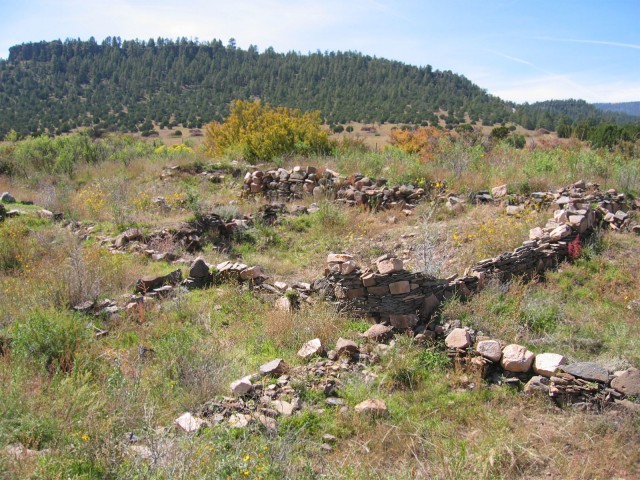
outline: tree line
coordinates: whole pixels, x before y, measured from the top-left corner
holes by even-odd
[[[211,121],[219,121],[227,115],[232,101],[257,99],[305,111],[319,110],[325,123],[343,124],[349,121],[435,125],[442,119],[451,129],[460,124],[479,122],[488,125],[510,121],[520,123],[528,127],[554,129],[568,118],[573,126],[577,117],[568,109],[560,113],[557,108],[540,109],[536,104],[519,106],[489,94],[466,78],[449,71],[434,70],[430,65],[419,67],[353,52],[277,53],[271,47],[260,53],[255,45],[242,50],[231,40],[226,44],[219,40],[201,42],[184,38],[175,39],[124,40],[110,36],[99,44],[93,37],[88,40],[73,39],[27,43],[10,47],[9,59],[0,61],[0,139],[12,129],[22,135],[61,134],[83,126],[97,131],[150,131],[155,124],[163,128],[198,128]],[[606,113],[584,109],[592,124],[597,124],[608,118],[620,123],[620,118],[606,117]]]

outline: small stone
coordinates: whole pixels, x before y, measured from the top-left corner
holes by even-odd
[[[3,192],[0,196],[0,201],[4,203],[16,203],[16,199],[8,192]]]
[[[330,445],[326,443],[322,443],[320,447],[323,451],[330,452],[333,450],[333,447]]]
[[[178,426],[183,430],[188,433],[196,432],[207,424],[205,420],[192,416],[191,412],[186,412],[176,419],[174,423]]]
[[[509,215],[517,215],[523,211],[523,207],[521,206],[514,205],[510,205],[506,207],[506,214]]]
[[[483,340],[478,342],[476,346],[476,352],[483,356],[485,358],[495,363],[499,362],[502,356],[502,348],[500,342],[496,340]]]
[[[401,315],[389,315],[389,322],[391,325],[399,330],[406,330],[414,327],[419,322],[419,317],[415,314],[405,314]]]
[[[253,387],[249,376],[237,380],[231,383],[230,388],[232,392],[237,395],[244,395],[252,391]]]
[[[286,416],[291,416],[294,411],[294,406],[290,403],[283,400],[276,400],[271,402],[272,407],[280,414]]]
[[[471,338],[467,330],[463,328],[454,328],[445,339],[445,343],[448,348],[465,349],[471,345]]]
[[[377,262],[377,267],[380,274],[387,274],[402,271],[403,269],[403,261],[397,258],[391,258],[383,260]]]
[[[400,281],[389,284],[389,288],[390,292],[392,295],[396,295],[408,293],[410,292],[410,282],[408,281],[403,280],[401,281]]]
[[[288,368],[286,364],[283,359],[275,359],[263,365],[259,368],[261,375],[280,375],[284,373]]]
[[[380,324],[374,324],[365,332],[360,335],[363,337],[372,340],[380,342],[385,340],[391,336],[393,329],[392,327]]]
[[[330,253],[327,257],[327,263],[341,263],[353,260],[353,256],[352,255],[344,254],[340,254]]]
[[[533,368],[535,373],[542,376],[549,377],[553,376],[558,368],[562,365],[566,364],[566,358],[560,354],[550,353],[541,353],[543,354],[536,355]]]
[[[243,280],[254,280],[259,278],[263,276],[262,270],[260,266],[255,266],[243,269],[240,273],[240,278]]]
[[[320,339],[316,338],[305,343],[300,349],[297,353],[298,356],[305,359],[310,357],[316,355],[323,353],[324,349]]]
[[[550,232],[550,239],[553,241],[557,241],[562,239],[570,235],[571,233],[571,227],[568,225],[564,224],[557,227]]]
[[[536,227],[529,230],[529,239],[532,240],[537,240],[543,237],[545,233],[543,229],[539,227]]]
[[[362,281],[364,287],[372,287],[376,285],[376,282],[375,277],[373,273],[368,273],[360,277]]]
[[[336,397],[330,397],[325,400],[326,404],[330,406],[341,406],[345,405],[345,401],[343,399]]]
[[[611,387],[619,392],[629,396],[640,396],[640,370],[632,367],[622,373],[611,381]]]
[[[492,188],[491,191],[493,197],[495,198],[499,198],[503,197],[507,195],[507,184],[503,184]]]
[[[388,410],[386,405],[384,401],[377,399],[369,399],[362,402],[354,407],[355,412],[364,415],[375,417],[382,417],[388,415]]]
[[[527,394],[539,393],[548,394],[549,392],[549,379],[543,376],[533,376],[527,383],[524,388],[524,393]]]
[[[568,365],[561,366],[563,371],[579,378],[590,381],[595,381],[607,384],[609,380],[609,373],[607,369],[595,363],[589,362],[579,362]]]
[[[275,419],[263,414],[259,414],[257,417],[258,421],[268,430],[275,431],[277,428],[277,422]]]
[[[282,296],[277,299],[274,304],[274,307],[278,310],[285,312],[289,312],[293,311],[293,307],[290,299],[286,296]]]
[[[352,260],[348,260],[350,261],[343,262],[340,266],[340,271],[342,275],[347,275],[353,272],[357,268],[357,264]]]
[[[354,342],[350,340],[342,338],[339,338],[336,344],[335,350],[338,356],[346,353],[350,354],[359,353],[359,349],[358,345]]]
[[[337,437],[333,435],[329,434],[324,434],[322,437],[322,439],[326,442],[330,442],[332,443],[337,441]]]
[[[250,418],[243,414],[239,413],[235,413],[230,416],[228,421],[230,426],[233,428],[242,428],[246,427],[249,423]]]
[[[501,364],[504,370],[517,373],[523,373],[529,371],[534,359],[534,354],[523,346],[515,344],[509,344],[503,350],[503,355],[501,360]]]

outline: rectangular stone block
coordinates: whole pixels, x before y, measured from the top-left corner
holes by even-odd
[[[346,295],[348,299],[352,299],[357,298],[364,297],[366,292],[364,288],[360,288],[356,289],[351,289],[346,291]]]
[[[371,295],[382,296],[389,295],[390,293],[390,288],[387,286],[377,286],[373,287],[369,287],[367,288],[367,292]]]
[[[389,289],[391,293],[391,294],[395,295],[409,293],[410,291],[410,281],[406,281],[402,280],[404,281],[400,281],[389,284]]]

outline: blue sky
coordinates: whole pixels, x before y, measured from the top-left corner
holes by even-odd
[[[240,0],[228,1],[204,0],[45,0],[17,1],[0,0],[0,58],[7,58],[9,46],[23,42],[71,38],[87,39],[92,35],[99,41],[108,36],[119,36],[124,39],[186,36],[202,40],[235,38],[239,48],[256,44],[261,52],[271,45],[276,51],[352,50],[416,65],[425,65],[462,74],[492,94],[518,102],[552,99],[581,98],[591,102],[640,101],[640,0],[500,0],[490,1],[454,0],[395,1],[379,0]]]

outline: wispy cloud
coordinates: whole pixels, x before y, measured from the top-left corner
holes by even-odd
[[[486,50],[489,52],[496,55],[501,57],[515,62],[518,63],[530,66],[535,67],[533,63],[523,59],[495,51],[490,50]]]
[[[612,41],[593,40],[585,39],[558,38],[550,37],[532,37],[536,40],[540,40],[571,43],[588,44],[603,45],[608,46],[625,48],[636,49],[640,50],[640,45],[636,44],[625,43]]]

